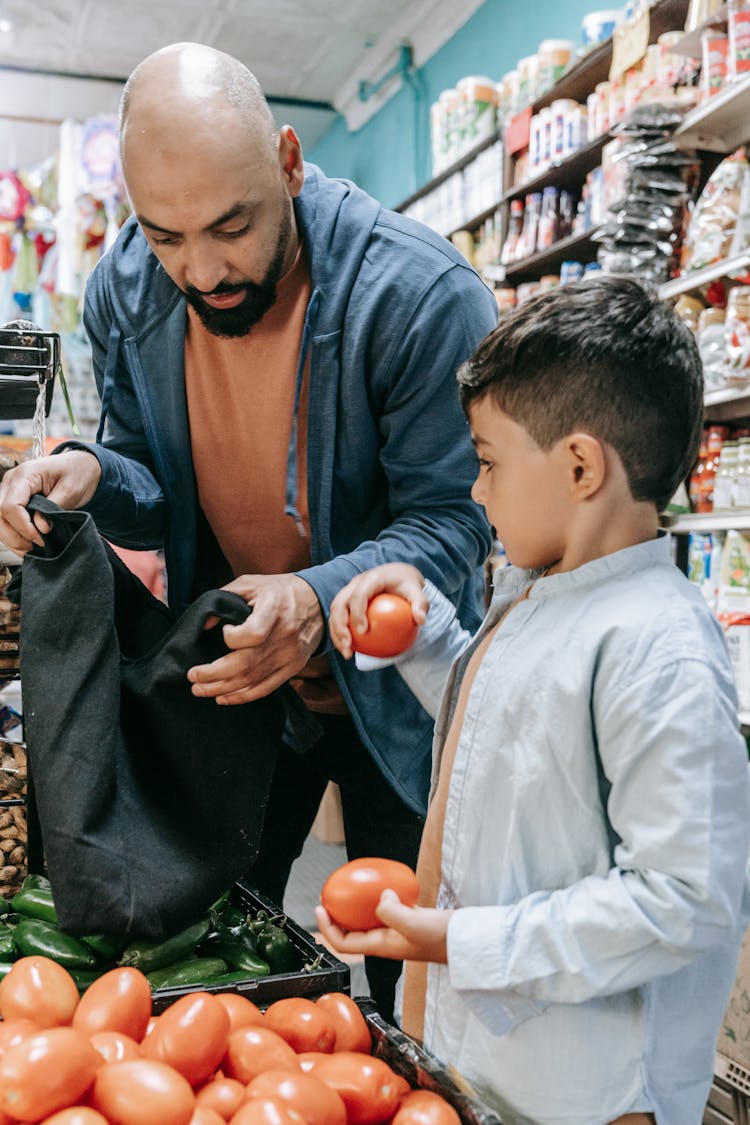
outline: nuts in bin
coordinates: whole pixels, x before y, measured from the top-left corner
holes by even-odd
[[[12,575],[9,567],[0,567],[0,678],[9,679],[19,674],[19,645],[20,623],[20,607],[9,600],[5,593],[5,589]]]
[[[0,898],[11,898],[18,890],[27,872],[27,820],[25,804],[19,802],[25,798],[27,777],[26,750],[24,744],[0,739]]]

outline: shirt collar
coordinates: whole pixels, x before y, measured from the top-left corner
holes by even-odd
[[[511,566],[496,571],[494,579],[494,595],[506,597],[530,582],[534,584],[528,595],[531,600],[560,593],[575,588],[598,583],[607,578],[621,577],[661,565],[672,565],[671,550],[671,535],[660,529],[656,538],[620,550],[593,560],[571,571],[544,576],[540,571],[526,570]]]

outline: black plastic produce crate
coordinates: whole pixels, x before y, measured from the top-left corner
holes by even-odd
[[[428,1090],[439,1094],[455,1109],[464,1125],[503,1125],[503,1119],[480,1100],[472,1091],[460,1074],[420,1046],[411,1038],[399,1029],[388,1023],[379,1013],[374,1003],[366,998],[356,998],[356,1002],[364,1015],[373,1039],[372,1053],[386,1062],[398,1074],[407,1080],[413,1088]]]
[[[287,917],[282,927],[300,956],[301,967],[298,971],[222,984],[210,983],[173,988],[156,989],[153,994],[153,1012],[158,1015],[182,996],[198,991],[217,992],[235,992],[246,997],[259,1006],[264,1007],[279,999],[296,996],[312,999],[331,991],[350,993],[350,972],[348,966],[315,941],[313,936]],[[262,910],[272,917],[283,915],[281,909],[259,893],[246,885],[238,882],[232,890],[229,902],[255,917]]]

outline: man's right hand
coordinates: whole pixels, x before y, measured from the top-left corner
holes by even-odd
[[[0,484],[0,542],[17,554],[24,554],[34,545],[43,545],[42,533],[49,532],[49,522],[37,513],[32,520],[27,508],[31,495],[42,493],[62,508],[68,510],[79,508],[93,497],[101,478],[101,467],[95,455],[83,450],[70,450],[54,456],[48,456],[23,463],[5,473]]]

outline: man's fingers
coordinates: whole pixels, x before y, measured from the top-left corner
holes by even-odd
[[[45,517],[39,513],[34,513],[33,520],[32,522],[39,532],[43,535],[49,534],[51,530],[51,525]]]

